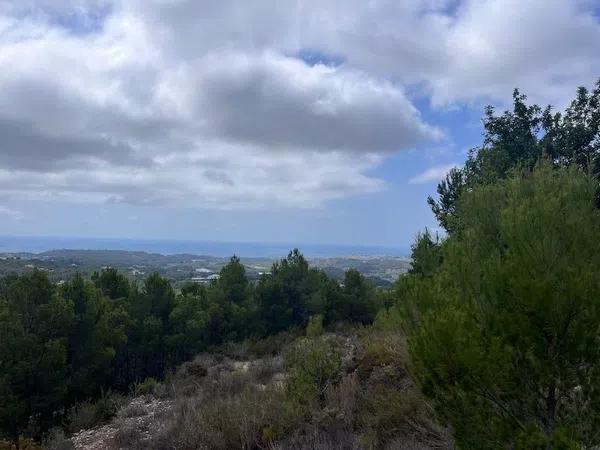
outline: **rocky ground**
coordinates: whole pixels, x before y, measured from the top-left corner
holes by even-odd
[[[142,437],[142,442],[145,440],[149,441],[155,433],[160,433],[165,423],[164,418],[173,406],[175,400],[153,398],[149,396],[141,396],[135,398],[119,412],[110,424],[87,430],[82,430],[74,434],[71,439],[75,449],[95,450],[120,448],[119,442],[122,433],[132,432]]]
[[[312,419],[299,424],[294,434],[280,435],[276,441],[269,438],[272,429],[262,425],[278,422],[278,414],[285,414],[285,408],[281,409],[281,401],[287,395],[284,390],[289,380],[285,367],[282,348],[277,352],[264,352],[259,356],[237,346],[234,350],[200,354],[193,360],[183,364],[163,382],[155,384],[145,395],[137,395],[122,407],[109,423],[89,429],[80,430],[67,438],[66,446],[52,446],[53,450],[65,450],[69,448],[94,450],[192,448],[266,448],[282,450],[312,448],[327,450],[338,448],[358,449],[373,448],[423,450],[453,448],[450,431],[434,423],[404,367],[405,353],[402,339],[396,336],[367,335],[360,339],[355,335],[325,334],[318,339],[335,342],[341,347],[342,379],[336,387],[328,390],[324,405],[311,413]]]

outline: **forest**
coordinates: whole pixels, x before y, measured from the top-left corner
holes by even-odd
[[[80,402],[100,400],[110,391],[125,392],[148,379],[163,381],[172,370],[199,354],[250,340],[256,342],[294,329],[305,335],[286,353],[287,380],[282,398],[275,390],[266,398],[278,417],[265,416],[238,441],[221,440],[222,448],[275,448],[277,441],[308,424],[326,434],[332,421],[342,420],[344,433],[358,435],[355,447],[384,449],[403,429],[430,435],[448,429],[453,447],[469,449],[519,448],[554,449],[590,448],[600,445],[600,201],[600,80],[592,91],[580,87],[573,101],[563,112],[528,104],[526,96],[515,90],[512,110],[498,114],[491,106],[485,110],[483,143],[471,151],[463,167],[452,170],[438,186],[438,197],[427,200],[444,232],[443,238],[425,229],[413,244],[411,269],[389,289],[374,288],[357,270],[347,270],[342,284],[309,265],[301,253],[294,249],[256,282],[250,282],[239,259],[234,256],[209,285],[190,284],[175,292],[169,281],[154,273],[139,286],[114,269],[106,268],[87,279],[79,274],[61,285],[52,283],[40,272],[0,279],[0,434],[17,447],[26,439],[42,442],[50,429],[62,425]],[[341,374],[341,355],[321,337],[344,322],[367,336],[356,366]],[[360,380],[369,380],[369,394],[353,404],[351,420],[347,408],[330,418],[332,395],[350,385],[353,375]],[[202,436],[156,448],[217,448]],[[414,390],[406,390],[385,377],[387,368],[409,376]],[[413,414],[426,415],[433,424],[426,431]],[[379,348],[370,332],[387,336]],[[373,366],[383,367],[381,378],[373,378]],[[426,448],[443,448],[435,438]]]

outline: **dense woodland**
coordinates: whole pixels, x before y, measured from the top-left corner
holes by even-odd
[[[36,271],[29,275],[6,277],[0,281],[0,340],[3,344],[0,349],[0,376],[1,429],[12,439],[27,431],[37,437],[61,420],[60,416],[79,401],[96,397],[106,389],[126,390],[133,384],[149,377],[162,378],[167,370],[208,348],[229,341],[263,337],[292,327],[305,325],[311,316],[321,315],[325,324],[337,321],[371,322],[375,316],[379,295],[357,270],[348,270],[342,285],[326,276],[322,271],[311,268],[297,249],[273,265],[271,274],[265,275],[255,284],[249,283],[243,266],[235,255],[220,272],[220,278],[209,285],[189,284],[176,294],[168,281],[157,274],[148,277],[141,287],[131,284],[125,276],[110,268],[105,269],[86,280],[80,275],[61,285],[51,284],[44,272]]]
[[[600,213],[598,203],[600,165],[600,81],[592,92],[580,87],[572,104],[563,113],[526,104],[526,97],[515,90],[513,110],[499,115],[488,107],[483,120],[485,132],[482,146],[472,150],[463,168],[453,170],[438,188],[439,197],[428,201],[446,234],[443,240],[425,230],[413,244],[412,269],[388,291],[373,289],[357,271],[348,271],[341,285],[307,263],[296,249],[257,282],[250,284],[237,257],[221,270],[220,279],[209,285],[189,285],[176,293],[167,280],[153,274],[142,286],[131,285],[117,270],[105,269],[87,280],[79,276],[60,286],[51,284],[43,273],[3,278],[0,283],[0,428],[11,441],[22,435],[40,438],[53,425],[60,424],[70,407],[110,389],[124,391],[149,377],[162,378],[169,369],[203,351],[226,342],[265,337],[293,327],[315,327],[315,316],[326,328],[344,320],[387,332],[407,342],[410,359],[406,366],[439,424],[448,425],[459,448],[590,448],[600,443]],[[290,368],[286,402],[315,395],[316,404],[324,404],[327,389],[342,382],[334,363],[335,358],[308,340]],[[399,429],[385,403],[405,402],[388,388],[385,401],[369,412],[371,420],[381,419],[385,430]],[[309,363],[319,367],[319,377],[307,376]],[[358,433],[364,422],[347,425]],[[383,446],[383,440],[374,440],[372,446]],[[397,420],[408,421],[405,411]]]

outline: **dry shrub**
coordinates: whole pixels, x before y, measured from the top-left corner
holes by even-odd
[[[335,434],[324,432],[320,427],[312,426],[307,427],[297,431],[282,441],[275,444],[272,448],[274,450],[303,450],[307,449],[316,450],[337,450],[341,449],[348,450],[355,450],[364,449],[357,434],[349,432],[345,432],[340,434]]]
[[[272,381],[274,375],[283,371],[283,357],[267,357],[252,362],[249,369],[253,382],[264,385]]]
[[[48,450],[74,450],[74,445],[72,441],[66,436],[62,428],[56,427],[50,430],[44,441],[44,448]]]
[[[5,440],[0,439],[0,450],[16,450],[17,448],[20,450],[43,450],[43,447],[38,443],[32,439],[20,436],[18,440],[18,448],[13,442]]]
[[[383,374],[387,382],[398,382],[408,378],[406,369],[409,359],[405,337],[397,333],[379,332],[369,329],[361,338],[361,347],[357,357],[357,368],[359,377],[362,382],[366,381],[373,375]]]
[[[276,389],[268,389],[262,390],[248,387],[240,393],[226,397],[205,398],[199,397],[182,399],[177,406],[173,418],[172,426],[167,428],[160,439],[164,446],[168,440],[168,446],[172,448],[201,448],[220,449],[243,448],[265,448],[288,431],[294,429],[298,423],[293,411],[286,407],[284,393]]]
[[[387,442],[398,436],[409,435],[421,430],[423,426],[419,424],[425,419],[425,407],[422,397],[414,390],[400,391],[396,389],[379,385],[371,389],[369,393],[363,397],[361,404],[361,424],[368,430],[368,434],[379,444]]]
[[[218,353],[230,358],[241,360],[256,359],[278,355],[291,343],[296,339],[304,334],[304,329],[299,327],[295,327],[260,339],[247,339],[241,342],[228,342],[214,349],[214,353]]]
[[[130,403],[130,404],[121,409],[118,413],[118,417],[127,418],[137,417],[142,416],[147,414],[146,410],[142,404],[138,403]]]
[[[349,430],[353,427],[357,406],[357,402],[360,391],[360,386],[356,374],[351,374],[343,377],[337,385],[331,387],[326,394],[326,408],[335,412],[336,419],[340,420],[344,427]]]
[[[71,408],[68,413],[66,418],[67,428],[68,433],[74,433],[80,430],[92,428],[97,425],[107,422],[112,418],[127,401],[127,397],[110,391],[102,394],[100,398],[94,402],[86,401],[80,403]]]
[[[207,374],[207,368],[195,361],[193,361],[187,365],[186,370],[186,375],[198,378],[202,378],[206,376]]]
[[[132,449],[142,449],[147,448],[145,443],[143,441],[141,430],[137,429],[134,424],[122,418],[118,418],[112,423],[116,430],[114,437],[114,443],[117,448]]]
[[[232,351],[231,356],[238,359],[251,359],[275,356],[282,353],[286,347],[296,339],[304,334],[304,329],[297,327],[257,340],[247,340],[238,348],[242,348],[245,350],[241,355],[239,351]],[[234,350],[239,344],[234,344],[233,346]]]

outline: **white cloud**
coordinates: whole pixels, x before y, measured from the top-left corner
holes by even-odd
[[[241,0],[202,2],[187,0],[32,0],[0,2],[0,135],[3,147],[0,156],[0,193],[15,198],[59,198],[74,201],[109,201],[145,204],[173,204],[215,208],[316,207],[331,199],[382,189],[384,183],[369,173],[389,154],[442,138],[439,129],[424,120],[410,98],[423,94],[436,106],[450,106],[458,103],[505,99],[517,85],[537,101],[564,104],[577,84],[590,84],[600,72],[600,24],[591,11],[592,3],[578,0],[462,0],[410,0],[254,1],[251,7]],[[340,57],[345,62],[339,66],[308,65],[295,56],[305,48]],[[439,179],[441,166],[411,179],[415,183]]]
[[[313,27],[305,27],[306,37],[297,39],[304,43],[308,40],[318,47],[323,44],[330,52],[344,56],[349,64],[373,74],[394,78],[428,96],[435,106],[449,106],[459,102],[503,102],[515,87],[519,87],[535,101],[563,106],[566,100],[572,98],[576,86],[594,84],[600,72],[598,1],[585,0],[513,0],[409,1],[379,0],[367,2],[357,0],[353,2],[321,2],[323,6],[315,6],[309,22]]]
[[[434,166],[420,173],[409,179],[408,184],[423,184],[433,182],[438,182],[443,179],[450,170],[458,166],[458,164],[450,164],[448,165]]]
[[[381,189],[383,182],[365,174],[381,162],[383,155],[409,148],[423,141],[440,139],[441,131],[425,123],[399,86],[351,67],[311,66],[277,48],[249,49],[246,44],[219,46],[215,41],[209,49],[199,35],[200,44],[192,49],[171,38],[170,29],[182,20],[181,33],[200,32],[184,13],[195,7],[186,2],[143,4],[128,2],[114,8],[99,30],[82,34],[55,23],[52,8],[20,20],[5,14],[6,27],[0,37],[0,65],[10,69],[0,72],[0,129],[5,147],[0,156],[0,192],[15,198],[57,198],[75,201],[109,201],[142,204],[169,204],[216,208],[257,208],[278,206],[315,207],[328,200]],[[273,38],[271,30],[258,40],[266,45]],[[226,4],[211,12],[217,15],[230,10]],[[148,10],[161,12],[152,18]]]

